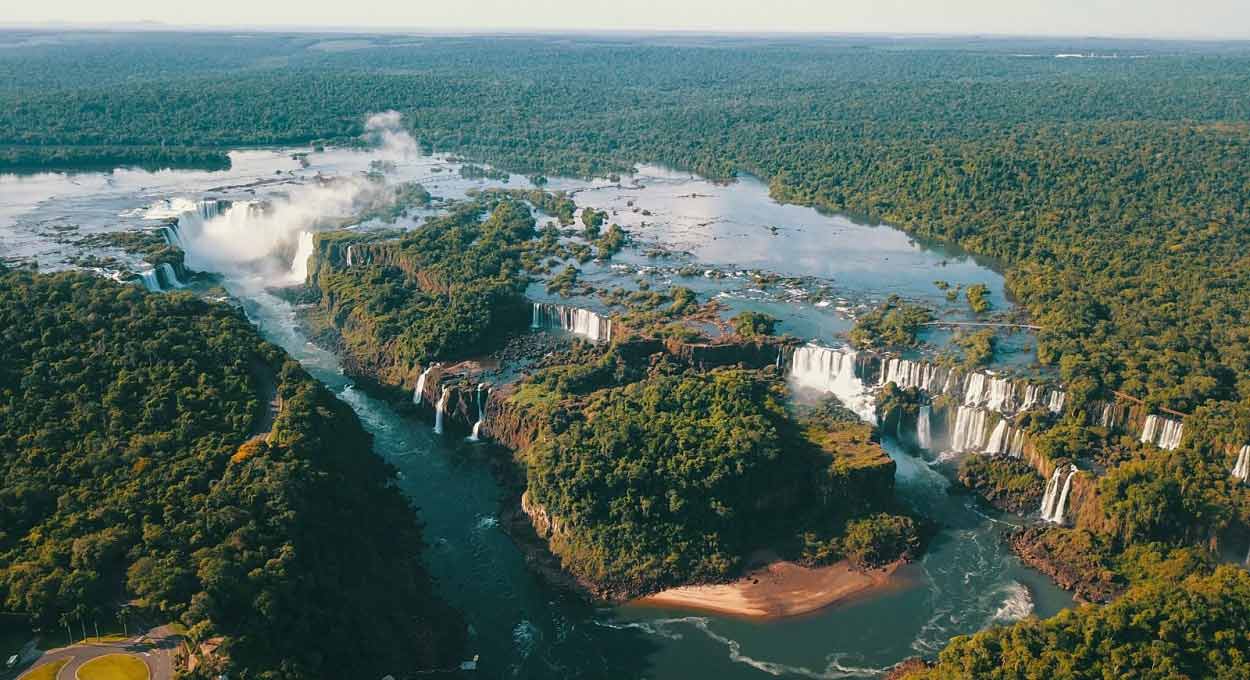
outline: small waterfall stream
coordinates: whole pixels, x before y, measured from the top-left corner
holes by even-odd
[[[1232,475],[1243,482],[1250,481],[1250,445],[1243,445],[1240,449],[1236,463],[1232,471]]]
[[[412,403],[416,405],[420,405],[424,398],[424,389],[426,384],[427,376],[437,364],[431,364],[425,368],[419,376],[412,397]]]
[[[469,441],[477,442],[481,441],[480,436],[480,428],[485,420],[485,406],[489,393],[488,384],[483,382],[478,384],[475,393],[475,399],[478,411],[478,416],[472,428],[471,434],[468,438]]]
[[[1042,520],[1057,524],[1063,524],[1065,520],[1066,505],[1072,478],[1079,471],[1074,464],[1066,467],[1067,473],[1065,478],[1063,474],[1066,468],[1057,467],[1047,484],[1040,510]]]
[[[435,408],[435,419],[434,432],[437,434],[443,434],[443,428],[444,414],[449,396],[449,392],[448,387],[444,385],[441,390],[439,399]]]
[[[928,403],[920,406],[917,421],[917,443],[919,447],[926,450],[930,450],[932,446],[931,423],[931,407]]]

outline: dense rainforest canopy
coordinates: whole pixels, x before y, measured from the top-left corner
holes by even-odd
[[[1030,619],[1011,625],[953,639],[933,668],[904,675],[905,680],[961,680],[969,678],[1000,680],[1047,678],[1106,680],[1112,678],[1181,678],[1223,680],[1250,677],[1250,573],[1234,567],[1200,568],[1197,573],[1187,573],[1193,564],[1162,564],[1159,570],[1171,572],[1134,587],[1112,604],[1104,606],[1086,605],[1045,620]]]
[[[525,381],[511,401],[538,414],[545,423],[538,441],[518,455],[527,476],[529,501],[544,511],[553,527],[549,544],[570,572],[609,593],[639,594],[674,585],[723,580],[739,575],[753,551],[763,549],[813,564],[847,558],[860,567],[874,567],[917,552],[917,527],[909,517],[892,514],[894,463],[873,440],[870,426],[811,413],[799,418],[789,410],[789,392],[770,372],[724,369],[702,372],[663,361],[646,370],[614,351],[600,357],[560,362]]]
[[[234,146],[353,138],[370,110],[399,109],[427,148],[450,150],[526,173],[609,174],[642,162],[662,162],[721,178],[748,171],[768,179],[777,198],[882,216],[923,237],[953,241],[1009,264],[1009,285],[1041,325],[1040,356],[1060,366],[1068,380],[1082,378],[1187,412],[1205,401],[1250,398],[1247,275],[1250,163],[1250,53],[1236,46],[1110,41],[1093,47],[1129,59],[1055,59],[1054,53],[1075,51],[1060,40],[917,40],[904,47],[871,39],[581,39],[557,42],[535,38],[430,38],[370,37],[343,51],[316,35],[151,34],[53,41],[0,52],[0,147],[18,163],[86,155],[96,147],[107,161],[120,149],[164,163]]]
[[[65,617],[112,621],[126,604],[140,622],[181,621],[197,641],[221,635],[231,677],[300,678],[367,676],[455,662],[464,631],[459,616],[434,596],[421,560],[422,532],[409,503],[391,484],[393,471],[371,452],[371,439],[352,412],[257,332],[238,310],[182,294],[154,295],[79,272],[50,275],[0,269],[0,592],[4,610],[27,613],[36,624],[55,629]]]

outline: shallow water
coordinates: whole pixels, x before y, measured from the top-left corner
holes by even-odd
[[[906,586],[795,619],[766,623],[640,607],[591,607],[545,586],[526,566],[523,557],[499,527],[501,491],[489,468],[490,448],[433,434],[430,424],[405,417],[350,385],[333,354],[313,346],[296,328],[294,308],[263,289],[266,281],[243,268],[223,268],[223,283],[267,337],[285,348],[354,409],[375,437],[375,450],[400,470],[400,486],[413,497],[427,526],[428,562],[448,599],[464,611],[472,629],[471,650],[481,655],[481,677],[568,678],[649,678],[870,677],[908,655],[936,653],[950,637],[1034,613],[1046,616],[1071,603],[1070,598],[1012,557],[998,538],[1004,522],[979,510],[970,497],[949,495],[943,471],[887,438],[884,445],[898,464],[899,497],[946,526],[919,564],[909,568]],[[892,292],[935,305],[944,319],[967,318],[961,305],[947,303],[932,283],[939,278],[958,284],[987,283],[996,307],[1008,307],[1001,276],[965,255],[915,244],[899,231],[770,201],[765,186],[750,178],[725,186],[657,168],[647,168],[615,185],[556,179],[549,187],[575,190],[578,203],[617,212],[610,219],[631,229],[638,243],[609,262],[584,265],[585,279],[615,284],[685,285],[726,302],[727,314],[750,308],[778,315],[788,333],[828,342],[849,328],[855,315]],[[166,171],[0,176],[0,256],[38,263],[42,269],[62,269],[84,254],[114,257],[106,269],[120,273],[145,267],[134,257],[116,250],[87,247],[80,239],[104,231],[155,228],[159,223],[144,219],[145,208],[163,199],[278,197],[317,176],[349,176],[365,172],[377,155],[347,150],[311,154],[305,168],[285,150],[233,153],[234,168],[223,172]],[[461,179],[446,157],[421,157],[399,161],[392,179],[421,180],[436,197],[455,198],[492,182]],[[763,285],[753,279],[756,270],[768,270],[794,279]],[[687,265],[716,275],[681,276],[677,271]],[[400,221],[400,227],[415,228],[427,210]],[[649,258],[644,251],[661,245],[669,255]],[[525,188],[529,182],[515,175],[507,185]],[[540,284],[530,292],[542,300]]]

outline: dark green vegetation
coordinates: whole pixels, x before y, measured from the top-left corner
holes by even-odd
[[[870,312],[859,317],[849,335],[853,345],[858,348],[912,347],[918,344],[918,333],[923,323],[933,320],[932,312],[924,307],[905,302],[895,295],[891,295],[887,301]]]
[[[603,356],[548,368],[523,383],[510,402],[546,423],[535,443],[517,456],[526,471],[531,515],[542,513],[550,547],[569,571],[602,593],[625,597],[692,582],[721,581],[738,575],[751,552],[765,548],[814,564],[848,557],[862,567],[878,566],[916,552],[917,532],[911,518],[879,513],[893,504],[893,463],[872,440],[871,427],[811,414],[800,420],[787,411],[788,396],[782,384],[765,373],[724,368],[705,373],[662,362],[647,370],[614,351]]]
[[[1007,680],[1049,677],[1098,680],[1121,677],[1142,678],[1198,678],[1228,680],[1250,676],[1250,573],[1227,565],[1214,570],[1191,562],[1175,558],[1155,565],[1153,570],[1164,575],[1137,585],[1109,606],[1087,605],[1044,621],[1029,619],[1011,626],[955,638],[942,653],[935,668],[905,674],[908,680],[967,679]]]
[[[0,270],[0,522],[0,603],[50,630],[61,626],[62,618],[113,621],[120,606],[133,600],[131,620],[182,621],[196,640],[225,636],[223,667],[234,677],[276,678],[375,677],[397,669],[440,666],[456,661],[464,632],[457,615],[435,597],[420,559],[422,532],[406,499],[391,485],[392,469],[371,453],[371,441],[353,413],[256,332],[239,311],[181,294],[157,295],[82,274],[43,275]]]
[[[961,483],[977,491],[996,507],[1024,514],[1036,510],[1044,490],[1035,471],[1025,462],[1009,457],[972,455],[961,460],[958,475]]]
[[[403,375],[438,358],[459,358],[481,350],[508,329],[521,326],[528,321],[529,309],[521,295],[528,280],[520,258],[527,249],[541,247],[541,241],[534,241],[534,220],[525,204],[498,194],[483,195],[480,199],[460,205],[448,215],[426,223],[423,227],[389,240],[343,232],[322,233],[317,236],[317,268],[311,279],[328,327],[335,329],[341,347],[363,373],[379,376]],[[355,266],[345,267],[347,247],[354,245]]]
[[[735,333],[743,337],[749,338],[772,335],[778,320],[766,314],[752,311],[744,311],[731,319],[731,325]]]
[[[943,239],[1000,259],[1010,267],[1009,285],[1044,327],[1040,353],[1070,380],[1083,378],[1187,411],[1208,399],[1237,400],[1250,396],[1250,357],[1242,319],[1250,309],[1246,268],[1237,260],[1247,247],[1245,187],[1250,136],[1250,56],[1239,47],[1109,42],[1106,51],[1147,54],[1146,59],[1064,60],[1010,56],[1019,52],[1050,54],[1065,51],[1063,43],[918,41],[909,49],[882,49],[870,39],[786,41],[581,40],[565,46],[539,39],[430,39],[405,47],[403,38],[372,38],[373,46],[339,53],[319,50],[320,36],[153,35],[109,37],[4,51],[0,65],[0,144],[35,155],[54,148],[116,146],[189,150],[355,137],[367,112],[391,108],[404,112],[424,143],[529,173],[608,174],[640,161],[661,162],[724,178],[744,169],[767,178],[778,198],[877,215],[925,237]]]
[[[431,38],[405,47],[406,37],[377,38],[369,49],[331,53],[316,50],[317,36],[147,35],[0,50],[0,155],[21,162],[114,162],[115,154],[154,164],[198,157],[215,164],[228,146],[354,139],[368,111],[400,109],[426,145],[529,174],[608,174],[642,161],[661,162],[724,179],[744,170],[766,178],[777,198],[886,218],[919,237],[949,241],[1003,263],[1011,290],[1038,325],[1040,359],[1058,369],[1068,388],[1069,408],[1059,423],[1025,415],[1039,457],[1053,462],[1092,458],[1110,468],[1096,489],[1100,502],[1051,542],[1056,550],[1094,561],[1148,540],[1176,546],[1206,539],[1248,519],[1246,490],[1228,483],[1229,449],[1250,440],[1250,270],[1243,254],[1249,251],[1250,57],[1244,47],[1110,43],[1094,49],[1148,58],[1067,60],[1010,56],[1074,51],[1052,41],[883,43],[869,39],[778,41],[655,39],[632,43],[606,38],[568,40]],[[434,227],[429,246],[451,258],[443,279],[429,278],[421,248],[384,249],[359,272],[323,272],[321,299],[355,355],[368,358],[395,347],[406,377],[418,361],[471,349],[502,320],[525,270],[541,271],[560,234],[547,229],[528,253],[502,226],[484,264],[455,254],[482,235],[467,217]],[[1166,454],[1086,425],[1080,407],[1114,390],[1190,413],[1184,449]],[[690,329],[672,322],[698,306],[689,290],[603,293],[630,307],[625,321],[656,336],[689,337]],[[913,320],[887,310],[865,321],[860,343],[914,343]],[[1029,647],[1036,654],[1064,655],[1085,643],[1055,634]],[[1009,490],[1022,484],[1011,472],[984,470],[983,482]],[[866,558],[893,533],[883,524],[878,539],[854,542]],[[977,308],[985,297],[972,287],[946,290]],[[552,216],[571,225],[574,208],[553,198]],[[616,399],[629,400],[624,384],[593,378]],[[578,556],[591,565],[611,547],[595,543]],[[653,548],[671,548],[689,527],[678,525]],[[809,555],[843,553],[816,535]],[[1214,662],[1196,674],[1241,676]],[[966,347],[974,364],[986,355],[983,342]],[[572,253],[581,262],[594,256],[588,243]],[[623,578],[652,573],[635,561]],[[1147,569],[1125,575],[1132,581],[1152,580]],[[713,562],[684,558],[692,570]],[[1170,603],[1168,591],[1143,594]],[[1141,644],[1128,657],[1159,648]]]
[[[979,331],[958,334],[953,340],[952,344],[962,352],[961,362],[964,367],[969,369],[986,366],[992,363],[997,342],[997,337],[993,329],[984,329]]]

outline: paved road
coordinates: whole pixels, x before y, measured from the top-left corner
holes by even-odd
[[[148,665],[151,680],[172,680],[174,673],[174,660],[181,638],[167,626],[151,629],[146,634],[115,643],[97,643],[79,644],[46,651],[26,671],[35,666],[67,658],[72,660],[57,674],[57,680],[75,680],[77,670],[89,660],[105,655],[117,653],[131,653],[142,659]]]

